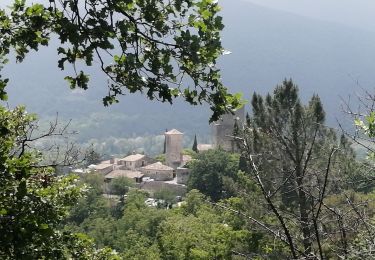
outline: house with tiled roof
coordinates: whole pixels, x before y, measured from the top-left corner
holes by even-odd
[[[92,165],[91,168],[93,170],[99,173],[103,174],[107,174],[113,170],[114,169],[114,165],[109,163],[103,162],[101,163],[96,165]]]
[[[113,171],[106,175],[105,177],[106,181],[110,181],[113,179],[124,177],[128,178],[132,180],[137,183],[143,182],[142,181],[142,179],[144,175],[143,173],[139,171],[123,170],[113,170]]]
[[[155,180],[156,181],[163,181],[172,180],[174,177],[174,170],[173,168],[163,164],[161,162],[157,162],[140,168],[140,170],[144,175],[145,177],[149,177]]]
[[[132,170],[134,170],[141,167],[146,166],[149,160],[149,159],[146,155],[142,154],[132,154],[130,155],[118,160],[117,163],[117,164],[122,166],[123,169]]]

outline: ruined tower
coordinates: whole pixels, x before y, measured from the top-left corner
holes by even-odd
[[[231,152],[236,151],[236,146],[234,141],[231,136],[233,136],[234,126],[236,122],[238,126],[243,125],[245,117],[245,111],[244,107],[239,109],[233,114],[226,114],[221,117],[221,119],[213,123],[213,144],[216,148],[220,147],[225,150]]]
[[[166,147],[166,164],[171,167],[175,169],[180,166],[180,165],[182,161],[182,149],[183,133],[182,133],[175,129],[173,129],[165,133]]]

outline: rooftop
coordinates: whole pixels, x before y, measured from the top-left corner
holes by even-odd
[[[126,177],[131,179],[136,178],[140,178],[144,176],[141,172],[137,171],[121,170],[114,170],[105,176],[106,179],[111,179],[123,177]]]
[[[109,167],[113,167],[113,165],[111,164],[105,163],[101,163],[92,167],[94,168],[92,169],[99,170],[105,169]]]
[[[174,170],[173,168],[162,164],[161,162],[157,162],[143,167],[140,169],[149,170]]]
[[[119,159],[113,157],[112,159],[102,161],[99,163],[97,164],[117,164],[117,160]]]
[[[192,156],[188,155],[182,155],[182,161],[180,167],[184,167],[187,163],[193,160]]]
[[[167,132],[165,132],[165,134],[170,135],[182,135],[184,134],[179,131],[175,129],[173,129]]]
[[[213,149],[213,145],[211,144],[198,144],[197,147],[198,151],[206,151],[212,149]]]
[[[145,156],[144,154],[133,154],[128,156],[127,156],[119,160],[120,161],[131,161],[131,162],[140,160],[146,157]]]

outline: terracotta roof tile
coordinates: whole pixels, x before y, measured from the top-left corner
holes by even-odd
[[[140,169],[149,170],[174,170],[173,168],[162,164],[161,162],[157,162],[143,167]]]
[[[144,176],[141,172],[137,171],[121,170],[114,170],[105,176],[106,179],[110,179],[122,177],[125,177],[133,179],[134,178],[139,178]]]
[[[127,156],[125,158],[118,160],[121,161],[137,161],[142,159],[146,157],[145,155],[141,154],[134,154]]]

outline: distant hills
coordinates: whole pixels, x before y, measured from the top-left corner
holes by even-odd
[[[240,0],[226,0],[221,2],[223,9],[222,13],[226,27],[222,37],[224,46],[233,53],[223,56],[220,60],[224,82],[235,92],[243,92],[246,99],[254,92],[267,93],[285,78],[292,78],[300,87],[301,94],[304,100],[317,92],[323,100],[330,124],[334,125],[336,117],[340,117],[340,96],[345,98],[360,91],[360,86],[371,89],[375,84],[375,35],[369,32],[333,23],[316,20],[256,5]],[[84,142],[92,138],[121,137],[129,137],[137,135],[152,135],[162,133],[165,129],[177,128],[192,137],[196,132],[207,140],[210,130],[208,125],[209,111],[207,107],[193,107],[180,102],[172,106],[149,101],[139,95],[130,95],[122,99],[120,103],[107,109],[102,106],[101,99],[106,93],[106,79],[102,73],[95,68],[91,69],[92,79],[89,91],[70,91],[63,77],[67,74],[57,69],[56,48],[52,47],[41,51],[36,55],[30,55],[23,64],[10,64],[6,69],[6,73],[11,79],[11,85],[8,90],[10,95],[10,107],[21,103],[27,105],[29,111],[38,113],[42,119],[53,118],[57,111],[62,119],[73,119],[73,126],[81,132],[80,139]]]
[[[224,44],[233,53],[221,59],[225,83],[232,86],[237,91],[242,91],[249,94],[254,90],[264,93],[273,89],[276,84],[286,77],[291,77],[300,86],[301,94],[304,98],[310,97],[314,92],[319,94],[323,101],[331,124],[335,122],[334,118],[340,116],[340,96],[344,98],[357,92],[361,92],[360,87],[371,89],[375,84],[374,70],[375,66],[375,34],[333,23],[316,20],[254,5],[244,1],[222,1],[224,18],[226,26],[223,38]]]
[[[263,6],[292,13],[325,21],[329,21],[352,27],[360,28],[365,30],[375,32],[375,21],[374,17],[375,3],[373,0],[360,0],[356,1],[350,0],[276,0],[240,0]],[[221,0],[225,2],[229,0]]]

